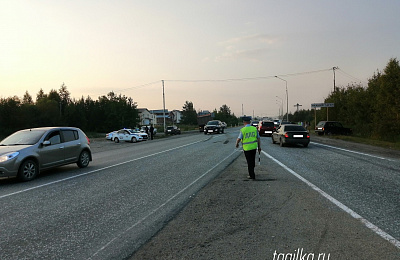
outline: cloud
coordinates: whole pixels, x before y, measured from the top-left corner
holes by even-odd
[[[215,62],[228,61],[240,60],[259,61],[263,60],[263,58],[269,51],[269,49],[265,48],[261,48],[259,49],[238,50],[227,51],[222,54],[218,56],[214,59]]]
[[[215,57],[214,60],[216,62],[229,61],[240,60],[259,61],[263,60],[265,55],[268,54],[271,49],[278,41],[278,37],[272,37],[266,34],[256,34],[233,38],[217,43],[225,49],[222,54]]]
[[[254,35],[249,35],[245,36],[232,38],[225,41],[219,43],[219,45],[225,46],[239,43],[264,43],[271,44],[271,45],[277,42],[278,40],[278,38],[265,34],[252,34]]]

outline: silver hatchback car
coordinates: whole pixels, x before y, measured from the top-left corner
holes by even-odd
[[[16,176],[22,181],[28,181],[33,179],[38,175],[40,171],[46,169],[68,164],[75,163],[81,168],[87,167],[92,160],[92,156],[90,146],[90,141],[83,131],[78,128],[70,127],[44,127],[42,128],[36,128],[17,131],[0,142],[0,177]]]

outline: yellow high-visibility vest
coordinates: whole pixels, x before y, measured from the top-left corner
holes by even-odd
[[[251,127],[244,127],[240,130],[242,133],[243,137],[242,142],[243,150],[245,150],[245,151],[257,149],[258,145],[257,138],[257,130],[255,127],[249,126]]]

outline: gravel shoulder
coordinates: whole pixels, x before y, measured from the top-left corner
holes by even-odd
[[[241,155],[214,180],[199,192],[185,208],[149,241],[138,250],[130,259],[270,259],[400,259],[400,250],[368,229],[364,225],[323,198],[316,192],[287,172],[272,172],[264,165],[256,166],[257,181],[250,181],[246,179],[247,168],[244,155]],[[313,141],[368,153],[384,156],[398,156],[390,150],[345,142],[316,136]]]

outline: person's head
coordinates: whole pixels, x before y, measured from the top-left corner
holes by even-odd
[[[250,117],[243,117],[243,121],[244,125],[250,124],[251,120]]]

